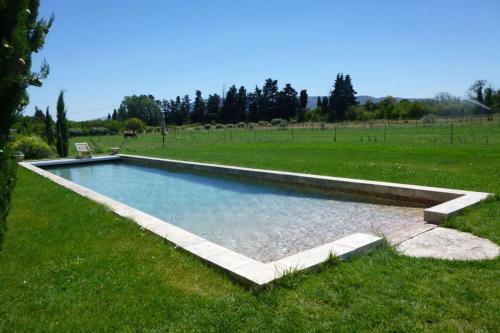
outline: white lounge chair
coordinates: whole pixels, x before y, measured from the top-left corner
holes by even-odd
[[[77,151],[77,158],[88,157],[88,158],[92,158],[92,150],[88,144],[89,143],[75,143],[75,147]]]

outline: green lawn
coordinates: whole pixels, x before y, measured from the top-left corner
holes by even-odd
[[[213,331],[469,331],[496,331],[500,312],[500,259],[478,262],[457,262],[403,257],[387,246],[371,253],[307,273],[298,274],[269,290],[253,293],[232,282],[226,275],[177,250],[162,239],[113,214],[104,208],[20,168],[0,262],[0,331]],[[206,132],[182,132],[174,139],[171,132],[167,145],[163,148],[159,134],[143,135],[125,145],[125,153],[359,178],[485,191],[500,194],[500,125],[458,126],[455,145],[449,145],[448,127],[414,128],[409,126],[389,129],[384,144],[383,129],[338,129],[337,141],[333,142],[333,131],[293,130],[275,131],[242,131],[211,132],[212,138],[205,138]],[[500,243],[500,200],[495,198],[447,222],[448,226],[466,230]],[[119,136],[95,138],[77,138],[72,141],[89,141],[102,152],[123,142]]]

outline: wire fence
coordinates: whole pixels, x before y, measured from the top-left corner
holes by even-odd
[[[160,133],[139,134],[137,139],[131,138],[126,139],[119,135],[83,137],[78,137],[79,141],[86,140],[99,152],[106,152],[112,147],[121,147],[123,151],[138,151],[148,147],[152,148],[174,146],[184,146],[188,149],[192,145],[211,145],[222,144],[235,145],[252,143],[256,144],[275,143],[298,143],[362,144],[413,145],[444,145],[463,146],[486,145],[495,146],[500,144],[500,123],[492,122],[475,123],[421,124],[375,124],[365,127],[357,125],[322,126],[317,124],[310,126],[297,125],[280,128],[269,127],[261,128],[232,128],[214,129],[179,128],[169,131],[164,146]]]

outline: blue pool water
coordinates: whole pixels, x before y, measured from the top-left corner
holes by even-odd
[[[255,259],[266,262],[278,259],[349,235],[356,232],[377,233],[398,224],[410,223],[422,220],[422,209],[350,201],[318,193],[300,192],[294,189],[271,186],[217,177],[132,165],[121,162],[61,166],[49,168],[50,172],[159,218],[209,240]]]

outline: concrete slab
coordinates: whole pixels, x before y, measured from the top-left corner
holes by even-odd
[[[457,260],[470,260],[491,259],[497,257],[500,252],[500,247],[488,240],[475,236],[471,234],[451,229],[438,227],[405,241],[401,243],[397,246],[397,250],[402,253],[409,256]]]

